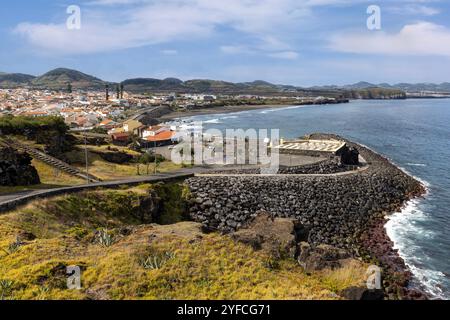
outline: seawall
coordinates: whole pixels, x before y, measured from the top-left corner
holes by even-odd
[[[301,222],[304,227],[310,230],[308,242],[313,245],[327,244],[346,249],[355,255],[369,261],[376,260],[386,271],[385,282],[386,294],[414,297],[417,293],[406,290],[410,275],[404,262],[392,248],[393,244],[387,236],[384,227],[386,216],[400,210],[407,201],[424,193],[424,188],[420,183],[390,163],[387,159],[363,146],[347,142],[358,150],[369,166],[366,170],[349,175],[306,177],[284,175],[279,177],[275,176],[214,176],[190,178],[187,182],[192,192],[191,217],[209,228],[227,233],[246,225],[255,215],[256,211],[265,210],[275,217],[285,217],[294,218]],[[314,138],[329,138],[331,135],[315,135]]]

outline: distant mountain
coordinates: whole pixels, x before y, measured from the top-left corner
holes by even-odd
[[[450,83],[447,82],[439,84],[429,83],[416,83],[418,84],[403,83],[393,84],[393,85],[386,83],[375,84],[367,82],[360,82],[355,84],[340,86],[331,86],[313,87],[316,89],[331,89],[329,88],[352,90],[359,90],[372,88],[395,89],[401,90],[407,92],[419,92],[426,91],[442,93],[450,93]]]
[[[234,83],[225,81],[205,79],[197,79],[185,81],[175,78],[157,79],[149,78],[126,79],[123,83],[127,91],[138,93],[194,93],[242,95],[294,95],[315,96],[319,95],[337,97],[351,97],[386,98],[404,96],[404,92],[415,92],[426,91],[450,93],[450,83],[446,82],[441,84],[423,83],[416,84],[402,83],[391,85],[387,83],[375,84],[367,82],[360,82],[353,84],[341,86],[332,85],[311,87],[307,88],[290,85],[275,84],[261,80],[250,82]],[[30,75],[15,73],[0,73],[0,88],[6,88],[29,87],[41,89],[66,90],[69,82],[73,89],[83,89],[104,90],[105,85],[110,85],[112,92],[117,83],[108,82],[76,70],[64,68],[58,68],[38,77]]]
[[[155,91],[176,91],[183,87],[183,81],[175,78],[168,78],[163,80],[150,78],[136,78],[134,79],[129,79],[122,82],[122,84],[126,87],[128,91],[138,92]]]
[[[90,75],[74,70],[63,68],[59,68],[48,72],[43,75],[36,78],[32,80],[31,85],[36,88],[55,89],[63,89],[67,88],[68,84],[70,83],[74,89],[99,89],[104,88],[107,83],[102,80]]]
[[[403,90],[409,92],[416,92],[427,91],[443,93],[450,93],[450,83],[446,82],[444,83],[438,84],[428,83],[410,84],[406,83],[402,83],[394,85],[395,87]]]
[[[259,80],[253,82],[235,83],[225,81],[205,79],[196,79],[185,81],[173,78],[169,78],[162,80],[150,78],[138,78],[134,79],[129,79],[122,82],[124,84],[128,91],[137,92],[147,92],[151,93],[160,92],[191,93],[227,94],[244,94],[263,95],[278,94],[282,92],[290,90],[297,91],[297,88],[293,86],[276,85],[265,81]]]
[[[2,73],[4,72],[0,73],[0,88],[13,88],[30,85],[31,82],[35,77],[31,75],[16,73]]]

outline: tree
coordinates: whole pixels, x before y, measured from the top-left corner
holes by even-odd
[[[68,83],[67,88],[68,93],[70,94],[73,92],[72,88],[73,90],[71,83]]]
[[[163,160],[159,157],[155,155],[155,174],[159,173],[158,172],[158,168],[159,168],[161,163]]]
[[[123,99],[124,89],[124,85],[122,82],[120,85],[120,98]]]
[[[118,84],[117,83],[116,90],[116,98],[119,99],[120,99],[120,88]]]
[[[138,162],[141,164],[146,165],[146,170],[148,176],[149,173],[149,169],[150,165],[154,160],[156,158],[148,153],[144,153],[139,159]]]

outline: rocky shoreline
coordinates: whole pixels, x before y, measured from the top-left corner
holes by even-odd
[[[383,285],[386,299],[422,299],[426,297],[423,293],[407,288],[412,275],[395,249],[384,228],[387,216],[402,209],[408,201],[425,193],[425,188],[417,181],[392,164],[387,159],[363,146],[347,141],[349,146],[358,150],[369,166],[367,170],[343,176],[293,177],[286,176],[276,177],[248,176],[219,176],[197,177],[186,180],[192,194],[190,210],[191,217],[208,228],[226,233],[231,233],[249,224],[260,210],[268,212],[274,217],[296,219],[309,233],[307,241],[311,246],[327,245],[346,250],[354,256],[379,265],[383,270]],[[340,138],[333,135],[315,134],[310,137],[316,139]]]

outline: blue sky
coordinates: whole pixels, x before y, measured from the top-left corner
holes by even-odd
[[[38,75],[57,67],[73,68],[113,82],[135,77],[177,77],[183,79],[203,78],[239,81],[265,80],[277,83],[305,86],[331,84],[340,85],[359,81],[380,82],[442,82],[450,80],[450,3],[444,0],[401,0],[396,1],[336,0],[86,0],[82,1],[48,0],[16,0],[3,3],[0,16],[0,71],[28,73]],[[381,9],[381,30],[370,31],[367,27],[368,5],[378,5]],[[68,30],[66,23],[69,16],[66,11],[71,4],[81,8],[81,24],[79,30]]]

